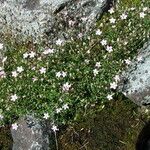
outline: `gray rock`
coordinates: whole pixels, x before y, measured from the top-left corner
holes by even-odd
[[[138,55],[136,61],[133,61],[131,65],[122,75],[122,82],[123,80],[121,87],[120,85],[120,90],[130,99],[134,102],[139,105],[149,105],[150,103],[150,41],[148,42],[147,42],[141,50],[140,50]]]
[[[34,118],[34,116],[29,116],[28,114],[28,116],[20,118],[17,123],[18,125],[18,126],[17,130],[11,129],[12,136],[13,140],[13,146],[12,150],[54,150],[55,142],[54,136],[53,136],[51,131],[49,129],[46,124],[41,121],[41,120]]]
[[[107,5],[109,0],[31,0],[0,0],[0,32],[5,32],[3,33],[10,32],[16,36],[20,35],[23,39],[27,39],[31,36],[35,39],[43,39],[46,32],[52,38],[50,39],[58,38],[58,35],[64,37],[62,38],[67,38],[66,32],[69,31],[75,30],[81,28],[84,30],[88,30],[96,21],[101,15],[102,14],[104,9]]]

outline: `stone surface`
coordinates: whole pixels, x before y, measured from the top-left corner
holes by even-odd
[[[34,39],[43,38],[44,33],[48,33],[49,36],[51,36],[51,39],[58,38],[58,35],[62,37],[63,38],[67,38],[66,31],[71,31],[76,29],[81,30],[81,28],[84,30],[88,30],[96,21],[101,15],[103,11],[108,5],[113,0],[31,0],[0,0],[0,32],[8,32],[9,34],[10,30],[14,35],[19,35],[25,39],[30,36],[34,37]]]
[[[145,43],[144,47],[140,50],[136,60],[132,62],[131,66],[122,74],[122,82],[123,80],[121,87],[120,85],[120,89],[126,96],[137,104],[140,105],[149,105],[150,103],[150,41],[146,43]]]
[[[21,117],[17,122],[18,126],[17,130],[11,129],[12,136],[13,140],[13,146],[12,150],[54,150],[55,148],[51,146],[55,146],[55,143],[53,143],[53,141],[55,142],[53,137],[52,134],[46,124],[37,119],[32,116]]]

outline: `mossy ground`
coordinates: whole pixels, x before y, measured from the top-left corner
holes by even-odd
[[[108,104],[102,111],[100,111],[93,116],[87,116],[81,119],[83,120],[75,124],[75,125],[68,128],[59,136],[60,150],[135,150],[136,141],[138,137],[138,135],[145,124],[147,117],[139,112],[139,108],[134,104],[128,100],[124,99],[121,100],[113,101]]]

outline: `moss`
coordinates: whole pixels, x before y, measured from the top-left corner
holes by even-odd
[[[124,100],[113,101],[109,104],[101,111],[95,114],[95,116],[91,115],[81,119],[83,120],[77,123],[72,127],[69,127],[68,129],[64,131],[64,134],[61,134],[59,138],[60,148],[62,150],[77,150],[81,149],[88,150],[121,150],[135,150],[135,146],[138,135],[143,127],[144,126],[144,122],[142,121],[140,113],[138,113],[138,109],[136,105],[130,102],[129,100],[123,99]]]

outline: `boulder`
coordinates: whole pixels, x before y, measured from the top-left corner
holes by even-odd
[[[136,59],[136,60],[133,61],[131,65],[122,75],[122,82],[119,89],[122,92],[130,99],[138,105],[142,106],[143,105],[149,105],[150,103],[150,41],[146,43],[145,43],[144,47],[140,50]]]
[[[96,21],[102,14],[103,12],[113,0],[31,0],[0,0],[0,32],[13,34],[13,36],[17,36],[20,35],[20,39],[24,40],[30,37],[32,37],[36,42],[39,38],[41,40],[45,37],[45,33],[48,34],[51,39],[59,38],[59,37],[63,38],[67,38],[67,31],[78,30],[78,31],[85,30],[87,31]]]
[[[43,122],[45,121],[42,121],[36,118],[32,115],[33,116],[28,115],[28,116],[20,118],[17,122],[18,127],[17,130],[15,130],[12,128],[11,127],[11,132],[13,140],[13,146],[12,150],[54,150],[55,148],[55,140],[54,136],[49,128],[46,123]]]

